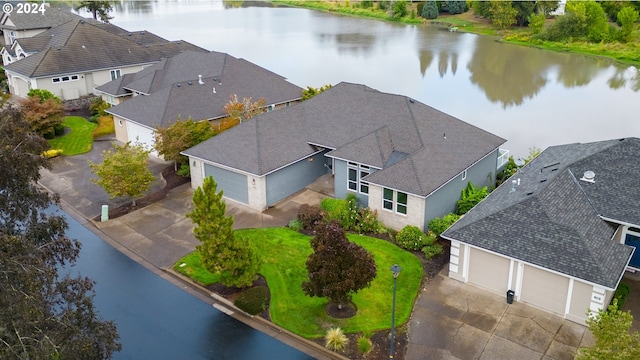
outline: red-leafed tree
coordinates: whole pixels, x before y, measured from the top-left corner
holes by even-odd
[[[369,287],[377,272],[376,265],[372,255],[364,248],[348,240],[343,229],[336,220],[320,225],[316,228],[316,236],[310,241],[314,252],[308,258],[306,264],[308,272],[308,280],[302,283],[302,288],[307,296],[327,297],[340,308],[351,301],[352,295],[362,289]]]
[[[20,102],[21,108],[24,118],[28,123],[31,131],[41,135],[49,134],[54,132],[54,127],[61,125],[63,121],[64,108],[59,99],[55,97],[42,100],[39,95],[24,98]]]

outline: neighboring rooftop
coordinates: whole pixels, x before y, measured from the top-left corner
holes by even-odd
[[[572,144],[550,147],[515,174],[509,181],[505,182],[443,234],[446,238],[456,240],[611,288],[615,287],[628,262],[633,248],[614,242],[612,238],[617,228],[613,223],[640,226],[640,192],[637,187],[640,176],[640,138],[625,138],[584,144]]]
[[[82,18],[68,21],[31,38],[16,40],[33,51],[36,46],[42,47],[39,52],[5,66],[5,69],[32,78],[121,67],[152,63],[175,55],[185,50],[206,51],[185,41],[168,41],[153,34],[145,31],[129,32],[111,24],[96,23],[92,20]]]
[[[189,117],[198,120],[209,120],[227,116],[223,108],[234,94],[240,98],[252,98],[254,102],[263,97],[267,105],[283,103],[300,99],[302,92],[301,88],[288,82],[281,76],[247,61],[221,52],[200,52],[188,51],[167,59],[119,81],[113,81],[97,88],[98,91],[117,96],[133,91],[148,95],[135,96],[108,110],[112,114],[152,128],[159,125],[166,126],[179,118],[185,119]]]
[[[365,177],[366,181],[421,196],[426,196],[482,158],[496,150],[506,140],[407,97],[380,92],[362,85],[343,82],[305,101],[280,110],[260,115],[207,141],[188,150],[185,154],[260,176],[313,154],[320,148],[333,149],[326,155],[383,169]]]
[[[84,19],[84,18],[67,10],[61,9],[62,8],[51,7],[47,4],[46,12],[45,10],[44,13],[38,12],[36,14],[28,13],[19,13],[15,10],[9,13],[3,12],[0,18],[0,28],[4,29],[15,30],[48,29],[59,25],[71,20],[75,20]]]

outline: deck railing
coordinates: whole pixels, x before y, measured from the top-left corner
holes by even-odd
[[[497,161],[497,165],[496,169],[500,170],[507,164],[509,157],[509,155],[510,151],[506,149],[499,149],[499,155]]]

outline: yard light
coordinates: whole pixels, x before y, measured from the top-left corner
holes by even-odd
[[[390,269],[393,274],[393,285],[394,283],[393,291],[392,314],[391,330],[390,345],[389,359],[393,359],[394,355],[394,340],[395,318],[395,313],[396,291],[396,286],[397,278],[402,268],[395,263]]]

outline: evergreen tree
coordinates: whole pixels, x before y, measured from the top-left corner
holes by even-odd
[[[373,256],[362,247],[349,241],[339,223],[335,220],[317,226],[315,237],[310,240],[313,252],[307,259],[306,266],[308,273],[308,280],[302,283],[302,290],[309,296],[327,297],[332,302],[341,306],[350,302],[353,294],[362,289],[369,287],[371,282],[376,276],[377,269]]]
[[[234,237],[233,224],[233,216],[226,216],[226,205],[223,198],[223,191],[217,192],[217,185],[213,177],[206,177],[202,186],[196,189],[193,196],[194,209],[186,215],[195,224],[194,235],[202,243],[196,247],[200,254],[205,267],[209,272],[220,275],[220,282],[226,286],[242,287],[251,285],[253,281],[257,279],[257,274],[260,267],[260,262],[247,240],[241,237]]]
[[[437,5],[435,0],[427,0],[424,5],[421,16],[426,19],[436,19],[438,16],[438,10]]]

